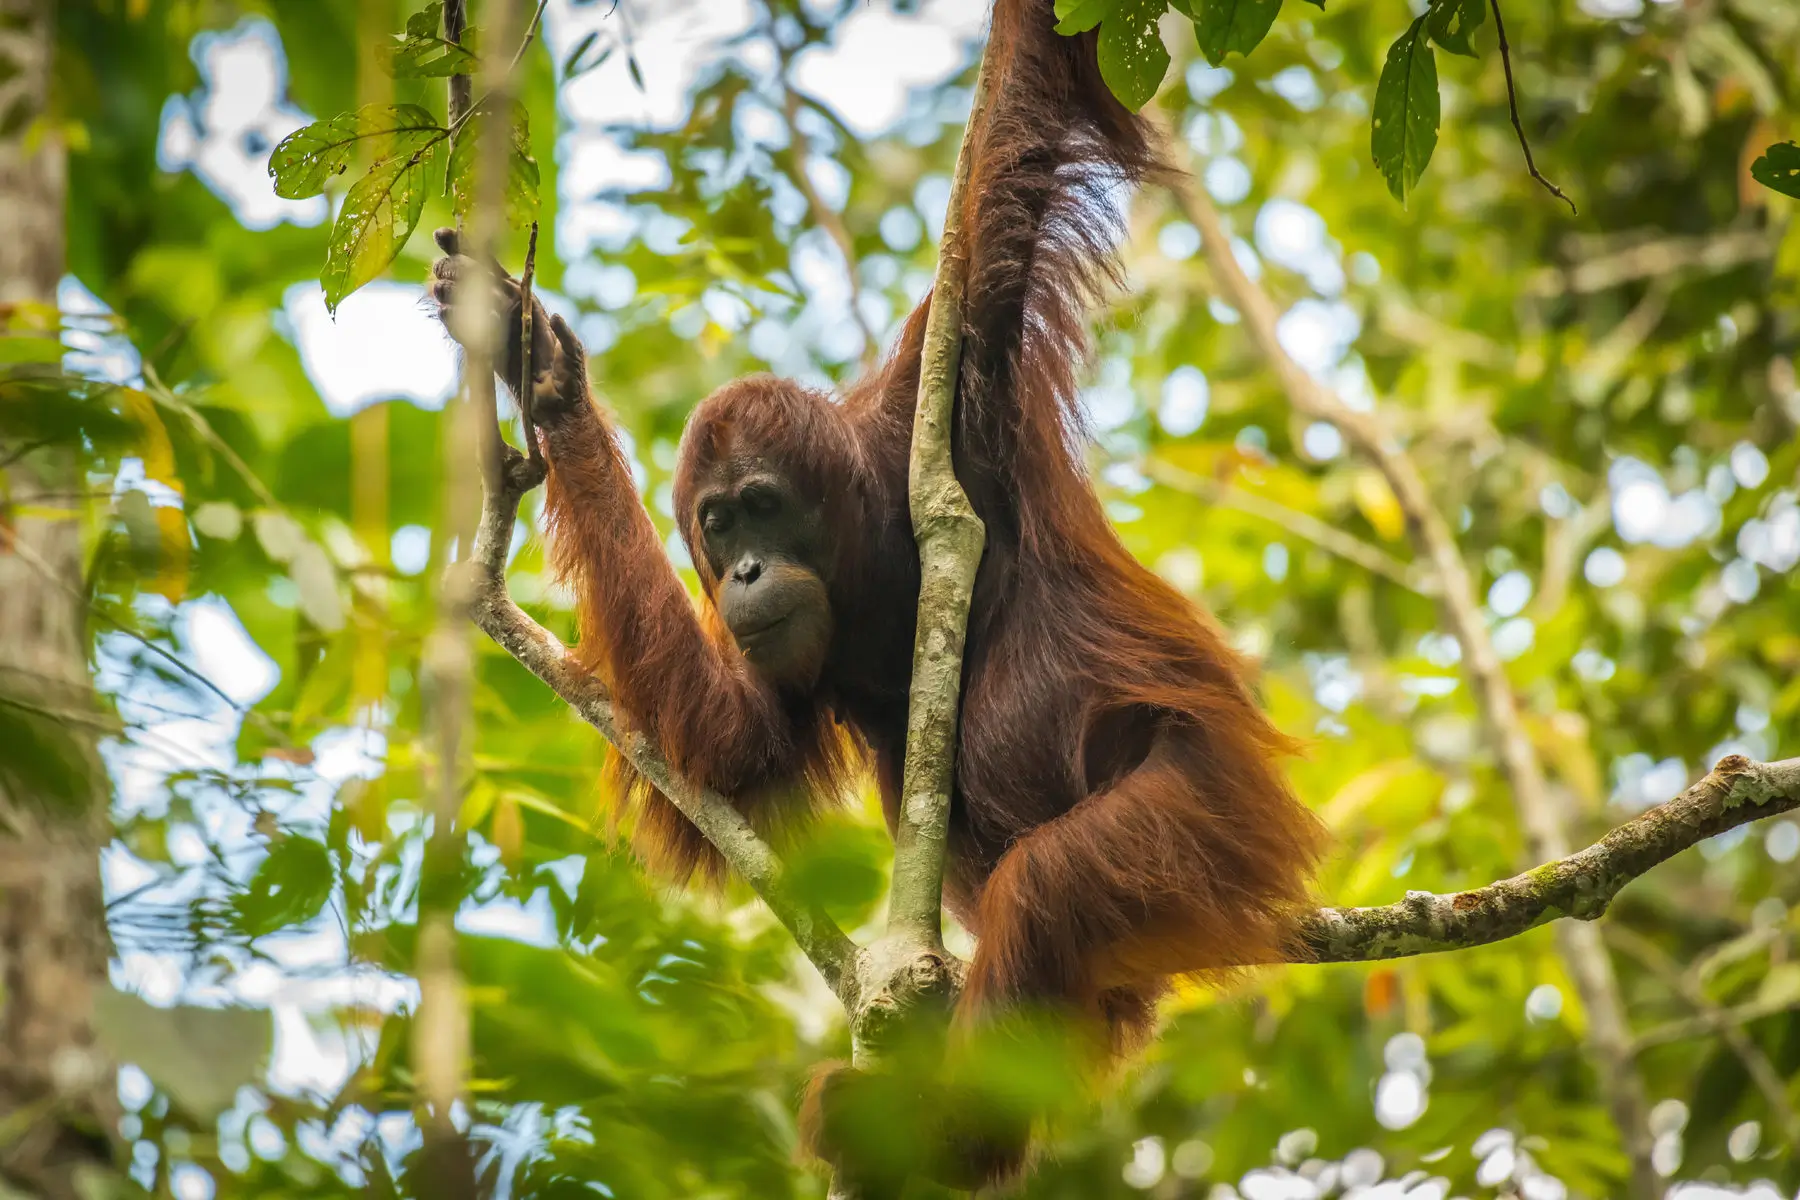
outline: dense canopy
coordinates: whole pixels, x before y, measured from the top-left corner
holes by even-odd
[[[823,1197],[827,1176],[796,1159],[795,1099],[810,1068],[849,1049],[842,1009],[784,928],[742,883],[717,896],[667,891],[647,877],[598,807],[603,740],[505,651],[470,629],[465,769],[446,778],[428,682],[445,635],[435,590],[477,468],[445,458],[459,361],[423,302],[433,228],[489,214],[514,272],[536,220],[536,293],[580,332],[657,527],[671,536],[674,449],[692,406],[726,379],[765,368],[829,387],[855,375],[930,284],[985,26],[983,6],[951,0],[559,0],[517,8],[503,43],[473,6],[472,53],[442,39],[442,11],[385,0],[66,0],[56,5],[51,103],[0,134],[66,145],[63,260],[36,301],[0,283],[0,588],[38,588],[85,613],[82,651],[99,703],[54,703],[0,654],[0,806],[12,837],[74,821],[100,850],[112,988],[96,994],[93,1025],[119,1072],[109,1125],[134,1184],[176,1198],[429,1194],[416,1103],[434,1086],[415,1018],[433,959],[420,908],[454,912],[468,1064],[454,1123],[470,1136],[484,1195]],[[1097,25],[1109,84],[1166,124],[1186,175],[1132,201],[1122,289],[1095,318],[1083,396],[1093,478],[1128,549],[1226,624],[1277,724],[1307,741],[1294,781],[1334,834],[1319,901],[1354,907],[1477,888],[1561,856],[1695,784],[1726,754],[1770,762],[1800,754],[1800,235],[1796,230],[1800,9],[1772,0],[1561,0],[1538,6],[1496,2],[1059,0],[1066,33]],[[1168,1001],[1161,1038],[1107,1089],[1083,1086],[1051,1043],[968,1067],[1046,1116],[1046,1151],[1024,1194],[1047,1197],[1573,1196],[1794,1194],[1800,1073],[1800,819],[1737,824],[1629,882],[1597,923],[1548,922],[1491,945],[1389,961],[1278,966]],[[871,791],[785,850],[791,887],[863,942],[878,928],[893,853]],[[572,640],[570,597],[546,573],[534,494],[512,542],[510,590],[532,618]],[[51,508],[79,521],[72,582],[32,546]],[[446,791],[459,840],[435,894],[420,881]],[[480,190],[483,131],[505,133],[503,187]],[[458,125],[444,80],[476,71],[475,114]],[[0,1110],[0,1197],[13,1188],[8,1112]],[[0,1048],[21,985],[0,969]],[[0,213],[23,200],[0,153]],[[49,453],[75,463],[58,477],[19,467]],[[43,969],[0,936],[0,968]],[[98,780],[105,830],[82,814]]]

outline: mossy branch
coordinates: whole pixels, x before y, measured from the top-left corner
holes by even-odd
[[[1616,827],[1595,844],[1507,879],[1474,890],[1448,894],[1412,892],[1400,903],[1377,907],[1324,908],[1303,920],[1295,961],[1350,962],[1381,960],[1473,947],[1504,940],[1565,916],[1590,921],[1602,915],[1623,886],[1664,861],[1710,837],[1755,820],[1800,808],[1800,758],[1762,764],[1732,754],[1679,796]]]
[[[788,884],[778,855],[725,796],[678,776],[658,748],[643,736],[621,728],[609,694],[601,683],[578,666],[564,644],[515,604],[506,587],[505,568],[520,501],[525,493],[543,481],[543,469],[508,446],[497,484],[487,492],[473,550],[470,616],[479,628],[537,677],[613,745],[697,827],[768,906],[848,1008],[855,1000],[856,980],[852,968],[856,947],[824,909],[800,897]]]
[[[959,152],[948,205],[923,348],[909,464],[909,503],[920,560],[920,589],[909,702],[908,732],[889,911],[889,933],[924,949],[941,950],[941,899],[945,845],[953,784],[964,650],[971,595],[985,544],[985,529],[955,475],[950,445],[959,370],[969,249],[963,219],[977,131],[982,127],[989,94],[986,57]]]

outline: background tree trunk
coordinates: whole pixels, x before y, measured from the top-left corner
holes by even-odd
[[[7,746],[0,753],[0,769],[20,755],[48,749],[74,768],[66,794],[46,794],[9,769],[0,780],[0,1195],[15,1190],[51,1200],[80,1196],[84,1177],[113,1169],[110,1140],[115,1124],[115,1076],[93,1033],[94,996],[105,985],[109,950],[98,858],[108,825],[104,776],[96,749],[97,708],[88,670],[83,583],[83,512],[74,498],[80,481],[76,459],[67,449],[23,447],[0,431],[0,701],[34,717],[54,746]],[[53,69],[53,0],[0,0],[0,226],[0,324],[52,320],[63,264],[64,156],[48,99]]]

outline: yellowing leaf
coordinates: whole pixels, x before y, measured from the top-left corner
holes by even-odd
[[[179,603],[184,597],[188,575],[190,542],[186,515],[181,509],[172,505],[155,506],[154,515],[160,549],[157,572],[149,588],[172,603]]]
[[[428,146],[408,155],[387,158],[378,163],[348,192],[331,235],[321,281],[328,310],[333,312],[345,297],[384,272],[402,248],[422,215],[426,186],[424,160]]]
[[[508,794],[502,794],[495,801],[489,832],[489,836],[500,853],[503,862],[509,867],[517,867],[522,858],[524,831],[522,817],[517,802]]]
[[[1366,469],[1357,473],[1353,482],[1353,495],[1359,510],[1383,538],[1393,540],[1401,538],[1405,532],[1405,515],[1383,476],[1373,469]]]
[[[1357,823],[1362,813],[1384,795],[1392,792],[1401,780],[1410,775],[1426,775],[1431,774],[1416,759],[1406,758],[1392,760],[1378,764],[1353,776],[1340,787],[1323,806],[1319,815],[1333,830],[1347,829]]]

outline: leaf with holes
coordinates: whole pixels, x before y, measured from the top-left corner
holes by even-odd
[[[271,155],[268,169],[278,196],[289,199],[303,199],[320,194],[331,179],[345,172],[358,151],[366,151],[376,161],[426,148],[448,134],[426,110],[413,104],[371,105],[302,127],[281,141]]]
[[[1116,97],[1133,111],[1140,109],[1156,94],[1170,65],[1171,57],[1158,28],[1158,20],[1167,7],[1167,0],[1121,0],[1100,26],[1097,48],[1097,57],[1102,77]]]
[[[515,228],[525,228],[536,218],[539,205],[539,166],[531,152],[528,119],[524,106],[515,102],[511,111],[510,142],[502,206],[508,222]],[[483,133],[489,123],[486,112],[476,112],[462,127],[452,147],[449,166],[449,181],[455,214],[465,218],[475,204],[478,171],[482,156],[479,149]]]
[[[1751,166],[1752,179],[1785,196],[1800,198],[1800,144],[1788,142],[1771,145]]]
[[[439,78],[460,74],[473,74],[479,61],[473,50],[475,30],[465,29],[461,44],[448,41],[442,35],[442,3],[435,2],[408,17],[405,36],[386,55],[388,71],[396,78]]]
[[[1434,53],[1425,30],[1425,17],[1420,17],[1391,45],[1377,85],[1373,109],[1371,146],[1374,162],[1388,183],[1389,189],[1403,204],[1423,174],[1435,148],[1440,119],[1438,81]]]
[[[1053,13],[1057,18],[1056,32],[1065,35],[1078,34],[1094,28],[1118,6],[1117,0],[1056,0]]]
[[[333,312],[343,299],[382,273],[394,260],[417,224],[423,209],[426,190],[425,162],[430,146],[408,156],[390,156],[377,163],[348,193],[332,230],[321,280],[328,309]]]
[[[442,28],[442,0],[435,0],[420,11],[409,15],[406,24],[406,35],[413,37],[423,37],[437,35]]]
[[[1246,56],[1256,48],[1268,33],[1281,7],[1281,0],[1199,0],[1196,33],[1200,49],[1210,64],[1217,67],[1232,50]]]
[[[1425,17],[1430,38],[1438,45],[1455,54],[1471,57],[1478,57],[1470,39],[1484,22],[1487,11],[1487,0],[1432,0]]]

